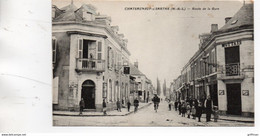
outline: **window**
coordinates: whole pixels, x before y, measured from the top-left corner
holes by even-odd
[[[88,21],[92,21],[93,19],[93,14],[89,12],[83,12],[83,19]]]
[[[82,58],[83,45],[83,41],[84,40],[80,39],[78,41],[78,58]]]
[[[56,39],[52,39],[52,62],[55,63],[56,63],[56,57],[57,47],[56,42],[57,44]]]

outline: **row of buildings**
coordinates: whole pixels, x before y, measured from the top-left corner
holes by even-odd
[[[188,99],[197,99],[201,101],[205,100],[210,95],[214,105],[217,106],[222,114],[232,114],[246,116],[254,116],[254,39],[253,8],[253,4],[244,4],[234,16],[225,18],[225,25],[218,29],[218,24],[212,24],[210,33],[206,33],[199,35],[200,41],[199,48],[182,69],[180,76],[173,80],[171,84],[171,90],[173,99],[177,101]]]
[[[127,47],[128,40],[123,36],[125,35],[119,33],[119,27],[110,25],[111,21],[110,17],[96,12],[96,8],[89,4],[84,4],[79,8],[78,8],[72,3],[67,6],[60,8],[54,5],[52,7],[52,28],[53,82],[53,110],[78,110],[80,101],[83,97],[85,104],[85,109],[96,111],[101,111],[103,99],[107,102],[107,106],[108,110],[113,110],[116,106],[116,101],[121,101],[124,105],[128,101],[132,102],[136,98],[144,102],[149,98],[153,88],[151,81],[138,69],[138,62],[131,64],[129,60],[130,53]]]

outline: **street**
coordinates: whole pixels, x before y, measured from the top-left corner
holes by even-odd
[[[206,119],[204,118],[201,119],[202,122],[198,122],[197,120],[192,119],[188,119],[186,114],[186,117],[181,117],[178,113],[177,111],[169,111],[167,102],[161,102],[159,106],[158,112],[156,113],[153,108],[153,105],[151,105],[138,111],[137,113],[133,113],[129,115],[125,116],[104,116],[90,117],[68,116],[53,116],[54,124],[52,125],[57,126],[174,126],[178,127],[189,126],[209,126],[207,127],[214,126],[214,127],[221,126],[221,127],[228,126],[233,126],[231,127],[240,126],[254,126],[254,123],[250,123],[238,122],[234,121],[218,120],[218,122],[213,122],[213,118],[211,122],[206,122]]]

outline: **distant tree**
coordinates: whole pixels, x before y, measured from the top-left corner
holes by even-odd
[[[157,95],[160,96],[161,92],[161,88],[159,79],[158,78],[157,76],[157,88],[156,92],[157,90]]]
[[[164,78],[163,89],[163,95],[166,96],[166,89],[167,91],[166,86],[166,80]]]

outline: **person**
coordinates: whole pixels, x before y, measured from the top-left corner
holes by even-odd
[[[176,100],[174,103],[175,111],[177,111],[178,106],[178,102]]]
[[[83,109],[85,106],[84,99],[82,98],[79,104],[80,108],[80,112],[79,115],[81,115],[83,111]]]
[[[204,103],[205,110],[206,116],[206,122],[209,122],[211,118],[212,110],[212,106],[213,104],[211,99],[210,96],[208,96]]]
[[[193,118],[191,119],[196,119],[196,106],[194,100],[191,108],[191,114]]]
[[[200,118],[201,120],[201,117],[203,108],[201,102],[200,103],[199,101],[198,106],[196,110],[196,115],[198,118],[198,122],[201,122]]]
[[[134,112],[137,112],[139,104],[139,102],[137,98],[134,100],[134,108],[135,106]]]
[[[121,112],[121,103],[119,99],[118,99],[116,103],[117,107],[117,111],[120,112]]]
[[[189,103],[190,102],[187,102],[186,111],[188,117],[186,118],[190,118],[191,111],[191,107]]]
[[[218,106],[213,106],[213,112],[214,118],[214,122],[218,122],[217,121],[219,117],[219,113]]]
[[[168,100],[168,106],[170,112],[171,110],[172,102],[169,98]]]
[[[181,115],[181,107],[182,105],[180,101],[179,100],[178,105],[179,115]]]
[[[154,104],[154,109],[157,113],[158,106],[159,108],[160,98],[155,94],[152,100]]]
[[[131,104],[129,100],[128,99],[127,105],[128,111],[129,113],[130,109]]]
[[[107,108],[106,103],[104,98],[103,100],[103,104],[102,102],[103,108],[103,114],[106,115],[107,115],[106,110],[106,106]]]
[[[186,106],[185,102],[182,102],[181,107],[182,118],[183,117],[185,117],[186,110]]]

